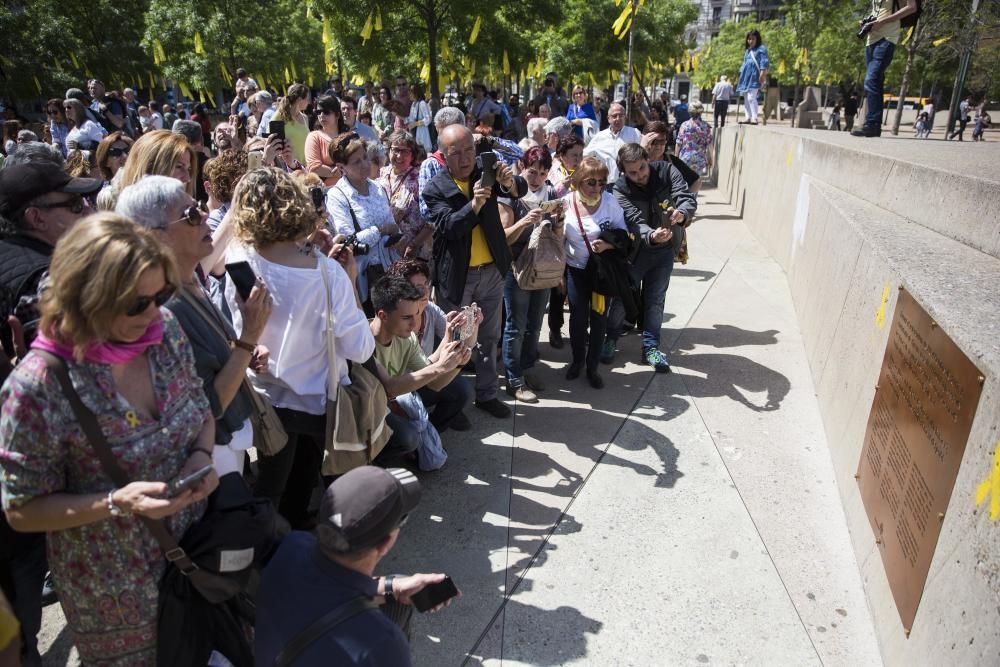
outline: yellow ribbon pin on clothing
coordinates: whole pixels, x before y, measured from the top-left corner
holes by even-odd
[[[126,414],[126,420],[131,428],[136,428],[139,424],[139,420],[138,416],[135,411],[129,410]]]

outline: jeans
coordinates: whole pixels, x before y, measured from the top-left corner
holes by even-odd
[[[501,307],[503,300],[504,279],[493,264],[477,268],[470,268],[461,303],[451,303],[440,291],[437,296],[438,305],[446,312],[457,310],[474,302],[482,309],[484,319],[479,328],[477,344],[472,353],[476,371],[476,400],[482,402],[496,398],[498,386],[496,349],[501,329]]]
[[[866,113],[863,127],[868,130],[880,131],[882,125],[883,97],[885,73],[892,61],[896,45],[884,38],[873,44],[867,46],[865,51],[866,65],[866,74],[864,84],[864,88],[866,96]]]
[[[0,585],[21,625],[21,639],[22,643],[21,660],[24,667],[41,667],[42,661],[37,646],[37,635],[41,628],[42,614],[42,591],[45,575],[48,568],[46,552],[46,537],[44,533],[18,533],[11,528],[4,517],[0,516]]]
[[[966,129],[968,124],[968,120],[962,119],[957,120],[957,127],[951,134],[947,136],[948,140],[953,139],[957,136],[959,139],[959,141],[964,141],[964,133]]]
[[[256,496],[269,498],[280,514],[296,527],[308,524],[310,517],[309,512],[313,491],[320,482],[320,474],[325,447],[326,427],[326,416],[306,413],[300,411],[277,407],[275,411],[288,435],[288,442],[282,450],[273,456],[261,456],[258,460],[258,475],[254,490]]]
[[[468,378],[458,375],[440,391],[436,391],[426,386],[417,390],[428,412],[431,424],[439,430],[444,427],[472,401],[474,396],[474,390]]]
[[[512,386],[517,387],[523,385],[523,372],[532,367],[539,358],[538,345],[541,328],[549,295],[549,289],[527,290],[521,289],[517,284],[513,270],[507,274],[504,289],[504,301],[506,308],[506,320],[502,344],[502,352],[508,383]]]
[[[729,100],[715,100],[713,119],[714,119],[714,127],[717,128],[721,126],[724,127],[726,123],[726,117],[728,112]]]
[[[668,250],[652,252],[641,250],[629,270],[634,284],[641,285],[642,339],[643,354],[653,348],[659,348],[661,327],[663,322],[665,295],[668,288],[674,262],[674,253],[672,247]],[[607,330],[609,339],[616,339],[620,336],[624,319],[624,307],[620,299],[615,299],[609,310]]]
[[[376,457],[374,462],[380,465],[387,465],[393,463],[397,459],[419,448],[421,437],[412,420],[408,417],[390,412],[386,418],[386,424],[394,431],[380,454]]]
[[[593,290],[587,270],[567,266],[567,289],[570,308],[570,340],[572,352],[572,360],[574,364],[586,362],[587,371],[594,371],[598,369],[600,353],[606,330],[606,312],[598,312],[592,309],[592,298]]]

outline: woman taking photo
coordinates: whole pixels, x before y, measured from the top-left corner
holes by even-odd
[[[336,97],[331,95],[322,95],[315,100],[314,111],[320,128],[309,133],[306,139],[304,151],[306,169],[322,178],[325,186],[329,187],[335,185],[341,176],[340,169],[336,169],[329,150],[331,140],[348,129],[344,123],[340,103]]]
[[[303,84],[294,84],[289,88],[285,97],[281,98],[278,107],[271,120],[284,121],[285,125],[285,139],[291,146],[293,157],[302,164],[306,164],[305,144],[309,129],[308,118],[304,112],[310,104],[310,92],[308,87]],[[269,125],[270,133],[274,132],[273,126]]]
[[[59,356],[68,370],[69,380],[87,408],[95,413],[112,454],[131,482],[119,488],[110,480],[46,360],[34,350],[25,357],[0,391],[0,466],[4,508],[11,527],[22,532],[47,532],[49,564],[65,615],[83,664],[156,664],[159,585],[167,563],[158,541],[136,515],[162,520],[178,541],[204,511],[204,499],[219,482],[214,473],[174,498],[166,498],[167,484],[210,465],[214,419],[195,371],[191,348],[173,315],[160,308],[176,291],[178,279],[173,257],[152,233],[115,214],[97,214],[78,223],[61,238],[51,262],[51,285],[41,298],[41,333],[32,346]]]
[[[257,343],[271,310],[271,298],[262,281],[258,280],[247,300],[240,305],[244,325],[242,336],[237,337],[230,324],[209,298],[206,285],[196,273],[197,265],[212,253],[213,247],[206,212],[174,178],[150,176],[127,188],[120,194],[116,211],[159,235],[160,240],[173,252],[177,262],[180,282],[179,292],[165,305],[176,317],[192,346],[196,369],[215,418],[213,464],[219,476],[232,472],[243,473],[245,451],[253,445],[253,431],[249,420],[252,409],[250,397],[241,389],[248,367],[257,372],[266,371],[267,353]]]
[[[116,131],[105,137],[97,147],[96,156],[96,163],[104,182],[106,188],[125,163],[132,143],[132,139],[120,131]]]
[[[594,156],[583,159],[572,179],[575,190],[564,197],[566,212],[565,227],[565,243],[567,255],[567,289],[570,308],[570,340],[572,351],[572,361],[566,373],[566,379],[575,380],[586,367],[587,377],[592,387],[599,389],[603,387],[603,380],[598,372],[599,358],[606,328],[607,307],[609,299],[600,292],[600,286],[594,283],[594,276],[587,266],[593,255],[613,250],[613,246],[600,238],[602,231],[616,229],[627,231],[623,210],[614,197],[605,190],[608,173],[606,165]]]
[[[326,335],[326,316],[330,299],[336,352],[336,375],[343,383],[348,373],[347,360],[363,364],[374,353],[375,341],[363,312],[359,309],[354,284],[355,263],[348,258],[346,272],[339,263],[313,251],[308,240],[322,222],[308,193],[288,174],[276,168],[262,168],[250,172],[237,184],[230,213],[239,245],[229,246],[226,262],[247,261],[257,277],[267,285],[273,300],[272,312],[257,342],[270,350],[266,373],[251,373],[252,385],[272,403],[286,430],[289,442],[276,456],[260,458],[256,494],[271,499],[278,510],[296,528],[308,528],[314,523],[309,510],[313,489],[318,485],[325,444],[327,394],[335,396],[335,388],[328,387],[329,368]],[[240,336],[248,335],[234,286],[227,280],[226,297],[234,318],[234,328]]]
[[[429,155],[434,149],[429,132],[429,127],[432,121],[432,114],[428,105],[424,98],[424,90],[421,84],[415,83],[410,86],[411,103],[406,121],[406,129],[412,133],[417,141]]]
[[[739,79],[736,92],[744,95],[744,104],[747,116],[746,120],[740,122],[756,125],[758,121],[758,94],[760,89],[766,85],[769,66],[768,50],[763,44],[759,31],[754,29],[746,34],[744,59],[739,72]]]
[[[416,257],[426,260],[430,260],[430,241],[433,229],[425,223],[420,213],[419,206],[418,164],[415,160],[417,145],[413,137],[408,131],[396,130],[388,137],[389,151],[389,164],[382,169],[378,181],[387,194],[394,219],[399,227],[399,232],[403,234],[399,248],[403,257]]]
[[[369,161],[364,141],[354,132],[348,132],[337,137],[330,145],[330,153],[333,160],[341,169],[344,175],[335,186],[328,190],[326,201],[327,209],[333,218],[336,232],[345,236],[356,235],[356,240],[368,246],[368,254],[358,257],[358,290],[364,303],[368,303],[369,288],[400,255],[401,238],[396,238],[400,229],[394,219],[387,195],[380,185],[369,177]]]
[[[521,402],[538,403],[535,392],[544,390],[542,382],[528,372],[539,359],[538,343],[550,288],[527,290],[518,285],[514,272],[510,270],[506,275],[503,297],[506,313],[502,344],[502,352],[507,379],[507,393]],[[527,246],[533,231],[545,216],[540,208],[542,202],[558,199],[555,189],[546,183],[546,177],[552,166],[552,160],[545,147],[536,146],[528,150],[519,162],[519,173],[528,183],[527,193],[518,199],[498,199],[501,222],[515,262]],[[560,240],[563,233],[561,216],[552,226]]]
[[[595,111],[593,105],[587,102],[587,94],[584,88],[578,85],[573,89],[572,96],[573,102],[568,106],[566,117],[573,124],[573,131],[576,136],[582,140],[584,137],[584,119],[590,119],[597,123],[597,116]]]
[[[66,137],[66,146],[68,151],[78,150],[94,151],[102,139],[106,136],[107,132],[102,126],[87,118],[85,107],[79,100],[70,98],[64,101],[63,106],[68,120],[72,126]]]

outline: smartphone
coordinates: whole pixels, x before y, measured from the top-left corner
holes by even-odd
[[[458,595],[458,590],[450,577],[447,577],[441,582],[427,586],[419,592],[411,596],[411,600],[415,608],[420,612],[424,612],[437,606]]]
[[[270,120],[268,127],[269,133],[272,135],[277,135],[281,141],[285,141],[285,122],[280,120]]]
[[[225,264],[225,269],[241,297],[245,301],[249,298],[252,289],[256,282],[257,277],[247,261]]]
[[[209,464],[193,473],[187,477],[176,480],[169,484],[166,494],[166,498],[174,498],[190,488],[194,487],[214,469],[213,465]]]
[[[482,187],[492,188],[496,181],[496,167],[497,154],[491,151],[488,151],[481,154],[477,157],[478,164],[482,170],[481,183]]]
[[[550,213],[554,213],[558,211],[562,208],[563,204],[562,200],[557,199],[555,200],[549,200],[541,202],[539,207],[543,213],[549,214]]]
[[[263,162],[263,151],[250,151],[248,154],[248,170],[252,170],[257,169],[261,167]]]

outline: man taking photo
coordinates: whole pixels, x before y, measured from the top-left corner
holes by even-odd
[[[919,8],[918,0],[871,0],[871,14],[875,19],[867,36],[865,55],[866,73],[864,84],[865,96],[865,117],[863,126],[852,131],[852,136],[869,137],[881,136],[882,116],[884,104],[883,97],[885,73],[891,64],[895,49],[900,40],[901,32],[901,20],[917,12]]]

